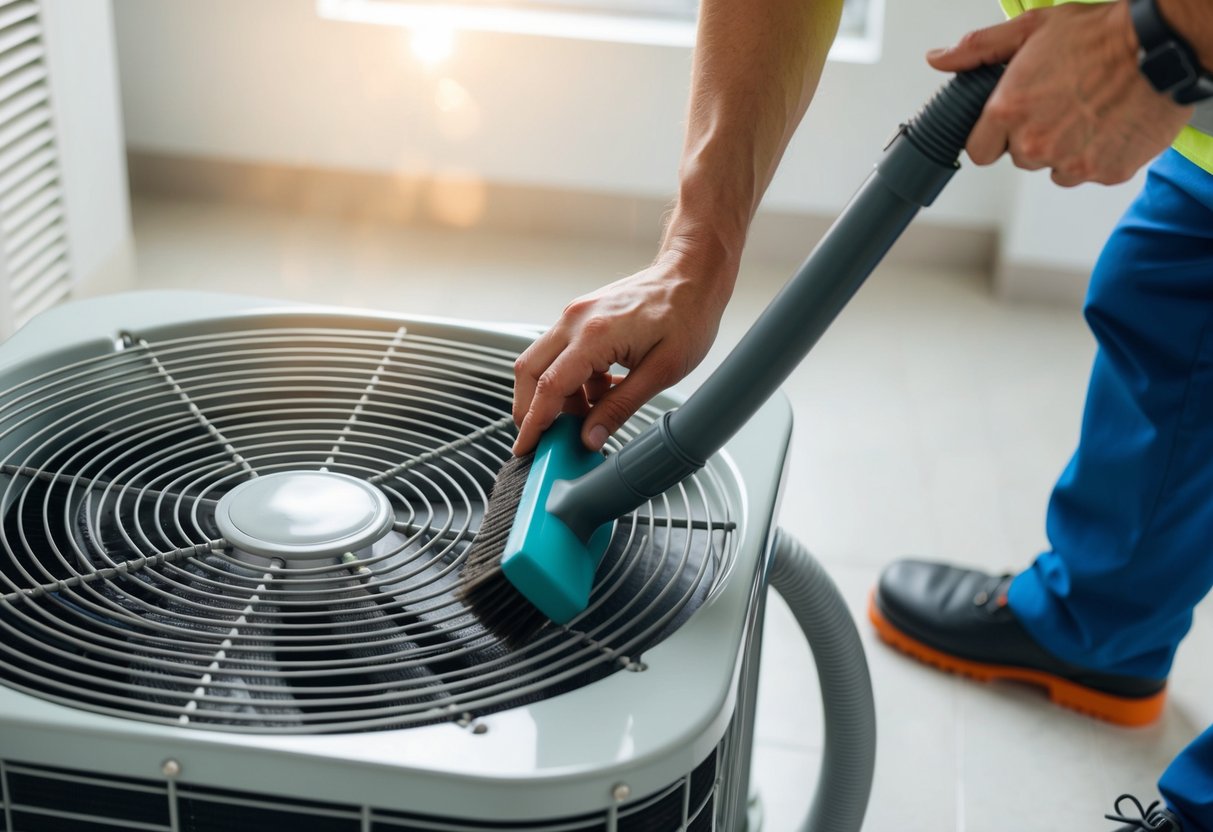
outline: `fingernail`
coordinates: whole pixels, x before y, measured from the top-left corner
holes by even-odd
[[[607,429],[602,425],[597,425],[590,430],[589,437],[589,444],[593,450],[600,450],[605,443],[609,435]]]
[[[945,54],[949,50],[946,48],[934,48],[929,50],[926,54],[928,58],[936,58],[940,57]]]

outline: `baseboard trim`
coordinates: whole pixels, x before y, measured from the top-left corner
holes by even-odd
[[[374,172],[311,168],[171,154],[135,149],[128,151],[128,168],[132,193],[138,195],[221,201],[358,220],[417,226],[462,227],[497,231],[613,240],[656,247],[669,203],[654,197],[548,188],[484,181],[471,176],[406,177]],[[889,263],[991,274],[997,247],[996,230],[935,224],[924,218],[911,226],[886,257]],[[753,222],[747,246],[748,257],[780,262],[795,262],[803,258],[829,227],[833,217],[763,209]]]
[[[1088,269],[1064,269],[1002,261],[995,270],[993,283],[995,296],[1000,299],[1018,302],[1029,302],[1080,309],[1085,299],[1090,273]]]

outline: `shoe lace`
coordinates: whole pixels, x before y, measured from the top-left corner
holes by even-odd
[[[1143,808],[1142,804],[1135,796],[1128,794],[1121,794],[1114,803],[1114,810],[1116,814],[1106,814],[1104,818],[1126,824],[1143,832],[1178,832],[1170,814],[1158,808],[1160,801],[1154,801],[1148,806]],[[1126,800],[1132,803],[1138,814],[1137,819],[1126,816],[1121,808],[1121,803]]]

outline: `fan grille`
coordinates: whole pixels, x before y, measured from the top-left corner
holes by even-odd
[[[351,328],[345,318],[327,326],[261,328],[156,336],[123,333],[111,351],[44,371],[0,394],[0,684],[96,712],[155,722],[240,732],[307,733],[378,730],[474,717],[576,688],[621,669],[642,671],[641,653],[675,630],[710,593],[731,562],[734,544],[724,474],[711,466],[617,523],[588,612],[565,626],[550,624],[522,645],[501,642],[458,597],[463,560],[511,441],[512,352],[438,334]],[[255,477],[287,471],[326,471],[370,482],[387,497],[395,517],[391,532],[363,550],[301,561],[239,551],[219,534],[214,508],[225,493]],[[614,451],[658,415],[647,408],[611,441]]]

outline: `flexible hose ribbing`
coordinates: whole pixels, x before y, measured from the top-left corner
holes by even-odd
[[[822,763],[811,808],[800,829],[804,832],[857,832],[861,828],[871,790],[875,760],[876,732],[874,700],[869,672],[859,634],[847,607],[833,581],[802,544],[782,529],[777,529],[774,540],[774,561],[770,577],[771,586],[782,596],[791,609],[810,646],[818,672],[824,715],[825,739]]]
[[[1004,67],[1000,65],[989,65],[959,74],[937,92],[906,126],[906,137],[926,155],[940,165],[955,165],[968,140],[969,135],[980,116],[986,102],[1002,75]]]

